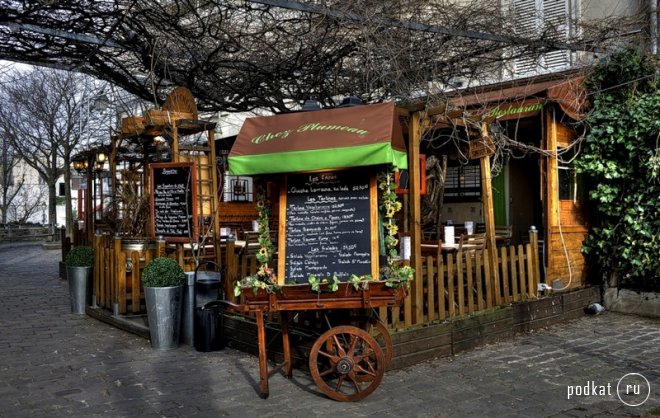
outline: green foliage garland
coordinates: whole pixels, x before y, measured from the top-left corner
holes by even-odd
[[[387,259],[387,265],[381,269],[381,274],[389,287],[408,287],[414,273],[414,269],[407,265],[400,265],[398,258],[398,240],[396,237],[398,232],[398,228],[395,217],[397,212],[401,210],[402,205],[399,201],[395,192],[396,185],[392,171],[387,171],[379,176],[378,182],[378,186],[381,192],[381,203],[380,207],[383,217],[383,221],[382,225],[386,233],[384,240]]]
[[[602,277],[606,278],[613,274],[621,286],[645,290],[660,290],[660,259],[658,251],[660,247],[660,92],[658,88],[658,65],[649,57],[629,49],[594,67],[585,84],[588,90],[593,96],[593,109],[585,121],[587,132],[575,168],[587,177],[592,205],[595,209],[593,227],[582,248],[592,265],[599,267]]]

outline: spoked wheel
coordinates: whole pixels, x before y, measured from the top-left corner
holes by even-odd
[[[351,326],[338,326],[327,331],[318,338],[311,349],[309,361],[309,369],[315,383],[322,392],[332,399],[340,401],[357,401],[363,399],[375,390],[379,385],[385,370],[383,353],[377,341],[364,330]]]
[[[383,352],[384,360],[384,365],[386,369],[388,368],[392,359],[392,348],[391,337],[385,325],[376,317],[365,317],[356,317],[350,322],[353,324],[363,329],[376,340]]]

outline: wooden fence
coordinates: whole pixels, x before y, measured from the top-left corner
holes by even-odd
[[[488,251],[443,252],[440,257],[428,256],[424,258],[421,272],[416,272],[412,287],[401,308],[380,308],[379,315],[388,327],[398,329],[470,314],[490,309],[500,305],[537,298],[538,285],[540,281],[540,267],[538,247],[537,232],[533,230],[530,234],[530,242],[523,245],[497,247],[497,256],[494,262],[490,259]],[[225,282],[227,294],[231,296],[231,288],[234,280],[256,272],[259,265],[254,255],[225,258],[226,262]],[[419,301],[414,295],[422,293],[422,297]],[[416,286],[422,286],[422,292],[417,292]]]
[[[530,232],[530,243],[523,245],[498,247],[496,259],[492,261],[487,250],[456,252],[442,252],[440,256],[428,256],[423,259],[422,271],[416,272],[411,290],[400,308],[380,308],[379,315],[390,328],[400,329],[487,310],[499,305],[536,298],[538,284],[540,280],[540,267],[537,245],[536,232]],[[96,252],[94,274],[94,292],[96,305],[111,310],[116,314],[135,314],[144,313],[143,293],[141,289],[140,274],[145,265],[158,254],[165,254],[163,244],[158,244],[153,248],[134,251],[122,249],[121,241],[112,237],[96,235],[94,245]],[[234,281],[257,271],[259,264],[255,256],[234,252],[233,243],[229,242],[225,248],[224,263],[222,275],[227,297],[231,298]],[[180,258],[181,254],[173,253],[171,257]]]
[[[414,296],[420,292],[411,291],[404,303],[403,307],[380,312],[381,319],[387,318],[387,324],[393,328],[404,328],[415,325],[471,314],[509,303],[536,298],[540,274],[537,246],[530,244],[498,248],[496,260],[491,260],[486,250],[444,253],[439,257],[428,256],[423,260],[422,271],[416,273],[413,287],[422,286],[422,300],[417,300]]]

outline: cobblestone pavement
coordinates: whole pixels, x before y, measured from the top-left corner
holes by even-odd
[[[87,316],[70,314],[66,282],[57,278],[60,252],[43,250],[36,244],[1,244],[0,252],[0,417],[6,417],[117,416],[162,417],[258,417],[368,416],[379,417],[460,417],[483,416],[524,417],[647,416],[651,411],[660,416],[660,321],[611,313],[587,317],[448,358],[431,359],[426,363],[405,369],[387,372],[378,390],[359,403],[343,403],[330,400],[320,394],[307,374],[297,370],[290,381],[277,374],[270,380],[271,396],[263,401],[257,394],[257,358],[231,349],[202,354],[187,346],[164,352],[151,349],[148,341],[105,324]],[[620,396],[630,404],[640,403],[650,391],[648,400],[638,407],[627,406],[618,398],[616,386],[636,396]],[[629,375],[637,372],[650,382],[650,388],[639,375]]]

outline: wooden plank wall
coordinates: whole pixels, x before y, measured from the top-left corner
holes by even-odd
[[[581,252],[582,244],[588,234],[588,230],[587,226],[573,225],[557,226],[551,227],[551,237],[549,259],[547,275],[547,282],[551,284],[556,279],[560,280],[568,290],[585,286],[587,273],[585,259]]]

